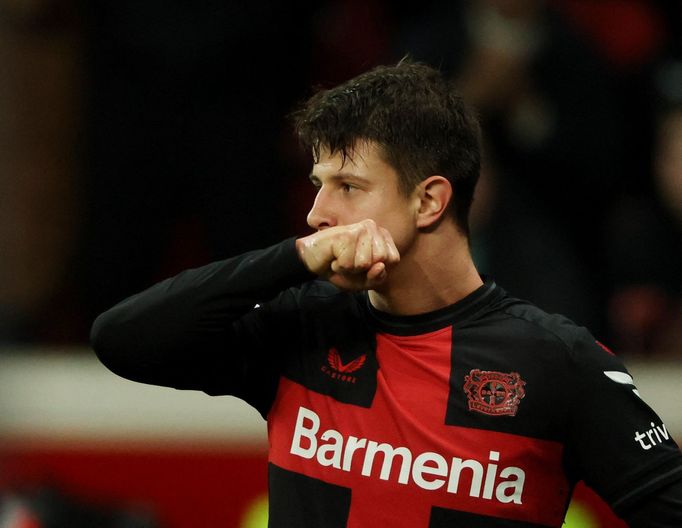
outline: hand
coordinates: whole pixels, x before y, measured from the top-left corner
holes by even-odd
[[[328,280],[340,288],[348,290],[363,290],[374,289],[386,280],[389,268],[400,261],[400,255],[390,234],[387,230],[376,225],[375,221],[367,219],[355,224],[327,228],[297,240],[296,245],[301,259],[310,271]]]

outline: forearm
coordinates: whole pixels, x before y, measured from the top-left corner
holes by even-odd
[[[292,239],[271,247],[183,272],[123,301],[102,314],[94,322],[91,332],[91,343],[100,360],[113,372],[132,380],[181,388],[200,388],[202,371],[214,364],[234,345],[233,323],[259,303],[270,300],[285,289],[312,278],[299,259]]]

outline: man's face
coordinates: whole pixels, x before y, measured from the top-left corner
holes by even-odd
[[[418,198],[414,194],[408,198],[400,192],[398,176],[395,170],[382,159],[376,146],[368,142],[358,142],[352,152],[352,159],[347,158],[344,165],[341,153],[330,154],[328,150],[322,150],[319,161],[314,165],[310,178],[318,190],[314,203],[307,217],[308,224],[316,230],[352,224],[370,218],[390,232],[398,249],[401,253],[408,247],[416,232],[416,214],[419,204]]]

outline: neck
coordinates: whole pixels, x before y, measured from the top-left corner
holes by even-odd
[[[386,282],[380,290],[369,290],[369,299],[373,306],[379,310],[398,315],[413,315],[433,311],[455,303],[479,288],[483,283],[471,257],[466,237],[461,234],[452,223],[448,222],[432,232],[419,234],[414,243],[406,253],[402,255],[400,263],[390,271]]]

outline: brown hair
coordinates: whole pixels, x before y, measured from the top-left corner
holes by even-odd
[[[378,145],[387,162],[398,171],[402,193],[409,194],[423,179],[435,174],[446,177],[454,188],[450,208],[457,224],[464,234],[469,235],[468,216],[480,170],[480,128],[477,118],[438,70],[426,65],[403,60],[396,65],[377,67],[330,89],[318,91],[292,114],[295,128],[302,146],[313,153],[314,160],[318,162],[321,148],[328,148],[331,153],[341,152],[344,158],[352,156],[352,149],[358,140],[368,140]]]

